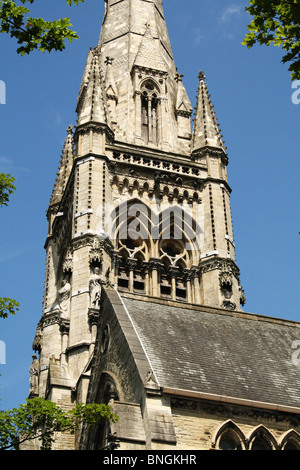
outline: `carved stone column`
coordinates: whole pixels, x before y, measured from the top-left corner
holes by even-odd
[[[145,284],[145,295],[149,295],[150,291],[149,274],[150,268],[149,263],[145,262],[143,262],[142,271],[144,276]]]
[[[119,267],[121,262],[121,257],[119,256],[117,251],[116,250],[113,254],[112,259],[112,268],[113,278],[113,282],[115,285],[119,285],[118,284]]]
[[[91,334],[91,341],[90,349],[89,351],[91,356],[92,351],[93,351],[96,339],[97,331],[100,315],[100,311],[101,310],[97,309],[90,308],[88,314],[88,321],[90,326]]]
[[[198,305],[202,304],[201,303],[200,288],[200,275],[201,271],[199,267],[198,266],[194,266],[192,267],[194,274],[194,278],[193,283],[194,287],[193,292],[193,302]]]
[[[155,297],[160,297],[160,283],[159,278],[160,272],[162,265],[160,261],[160,259],[155,258],[151,258],[150,263],[152,276],[152,295]]]
[[[134,290],[134,271],[137,265],[137,260],[132,258],[128,258],[127,260],[127,264],[129,271],[129,292],[131,292],[131,294]]]
[[[142,132],[141,134],[142,126],[141,115],[142,109],[141,92],[137,91],[136,91],[134,96],[135,98],[135,135],[137,140],[138,138],[138,142],[142,140]]]
[[[176,277],[178,276],[179,268],[180,267],[175,266],[171,266],[168,271],[169,276],[170,274],[171,280],[171,294],[172,300],[176,300]]]
[[[70,320],[60,319],[59,323],[59,327],[62,337],[62,345],[61,350],[62,348],[61,355],[61,362],[62,366],[67,364],[66,355],[66,350],[68,345],[68,341],[70,325]]]
[[[152,122],[152,97],[150,96],[148,96],[148,138],[149,142],[153,142]]]
[[[191,303],[193,302],[192,287],[192,282],[194,278],[195,275],[193,271],[186,269],[184,272],[184,279],[186,283],[187,293],[187,302]]]

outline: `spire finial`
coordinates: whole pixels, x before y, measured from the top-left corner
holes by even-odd
[[[107,56],[104,62],[106,66],[107,65],[112,65],[114,60],[114,58]]]
[[[198,75],[198,79],[201,81],[202,80],[204,81],[206,78],[204,71],[200,71]]]
[[[185,76],[182,74],[178,73],[178,71],[176,67],[176,74],[175,78],[176,82],[182,81],[182,78]]]
[[[70,124],[67,129],[67,131],[68,135],[72,135],[73,133],[73,126]]]

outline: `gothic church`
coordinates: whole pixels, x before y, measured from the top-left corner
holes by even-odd
[[[209,450],[213,449],[276,450],[300,449],[299,369],[292,361],[293,345],[299,338],[299,323],[244,312],[245,297],[235,256],[230,203],[231,188],[227,179],[228,156],[211,102],[204,72],[200,72],[196,107],[194,112],[173,58],[161,0],[105,0],[105,8],[99,44],[88,52],[76,108],[78,118],[76,128],[69,127],[47,213],[46,266],[43,311],[33,343],[34,356],[29,397],[42,396],[68,409],[75,403],[107,403],[120,418],[116,424],[105,423],[92,429],[83,428],[79,436],[57,435],[53,449],[104,449],[117,436],[120,450]]]

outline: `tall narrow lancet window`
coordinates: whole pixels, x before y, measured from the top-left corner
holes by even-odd
[[[143,84],[142,91],[141,108],[142,118],[142,138],[146,144],[152,143],[157,146],[158,140],[158,95],[159,91],[157,87],[153,82],[149,80]]]

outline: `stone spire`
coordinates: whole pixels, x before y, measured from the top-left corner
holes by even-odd
[[[118,2],[106,1],[103,22],[99,42],[99,47],[104,57],[111,55],[115,45],[122,46],[122,61],[130,71],[137,54],[140,44],[141,36],[145,35],[145,25],[148,25],[146,33],[149,40],[151,36],[155,39],[160,50],[165,59],[169,68],[175,70],[175,66],[174,62],[168,33],[163,11],[162,0],[145,1],[141,0]]]
[[[97,47],[90,50],[88,55],[87,62],[84,73],[78,98],[76,111],[78,115],[77,127],[90,122],[107,125],[108,121],[106,101],[106,97],[104,91],[104,79],[103,79],[100,61],[100,52]]]
[[[176,104],[178,88],[176,77],[177,72],[172,52],[161,0],[146,1],[142,0],[129,0],[117,2],[107,0],[105,4],[105,10],[98,47],[99,55],[99,67],[102,73],[106,104],[106,120],[114,132],[115,140],[129,144],[155,147],[165,151],[171,150],[186,154],[190,152],[190,141],[191,127],[189,114],[183,119],[187,121],[178,123],[176,111]],[[142,138],[142,121],[149,118],[149,124],[156,128],[156,138],[145,142]],[[153,90],[152,95],[155,94],[156,104],[152,104],[146,112],[143,106],[143,100],[149,83]],[[185,94],[183,84],[180,83],[179,95]],[[153,117],[153,112],[156,117],[156,123],[150,122]],[[84,76],[89,77],[88,68]]]
[[[206,78],[204,72],[202,71],[198,75],[199,82],[196,111],[195,115],[193,132],[192,137],[192,154],[200,150],[208,147],[223,151],[226,155],[226,148],[223,141],[220,129],[218,124],[205,80]]]
[[[50,205],[54,205],[60,202],[73,166],[74,152],[73,129],[71,125],[67,128],[67,136],[65,140],[64,147],[62,153],[60,162],[59,169],[53,191],[51,197],[50,201]]]

